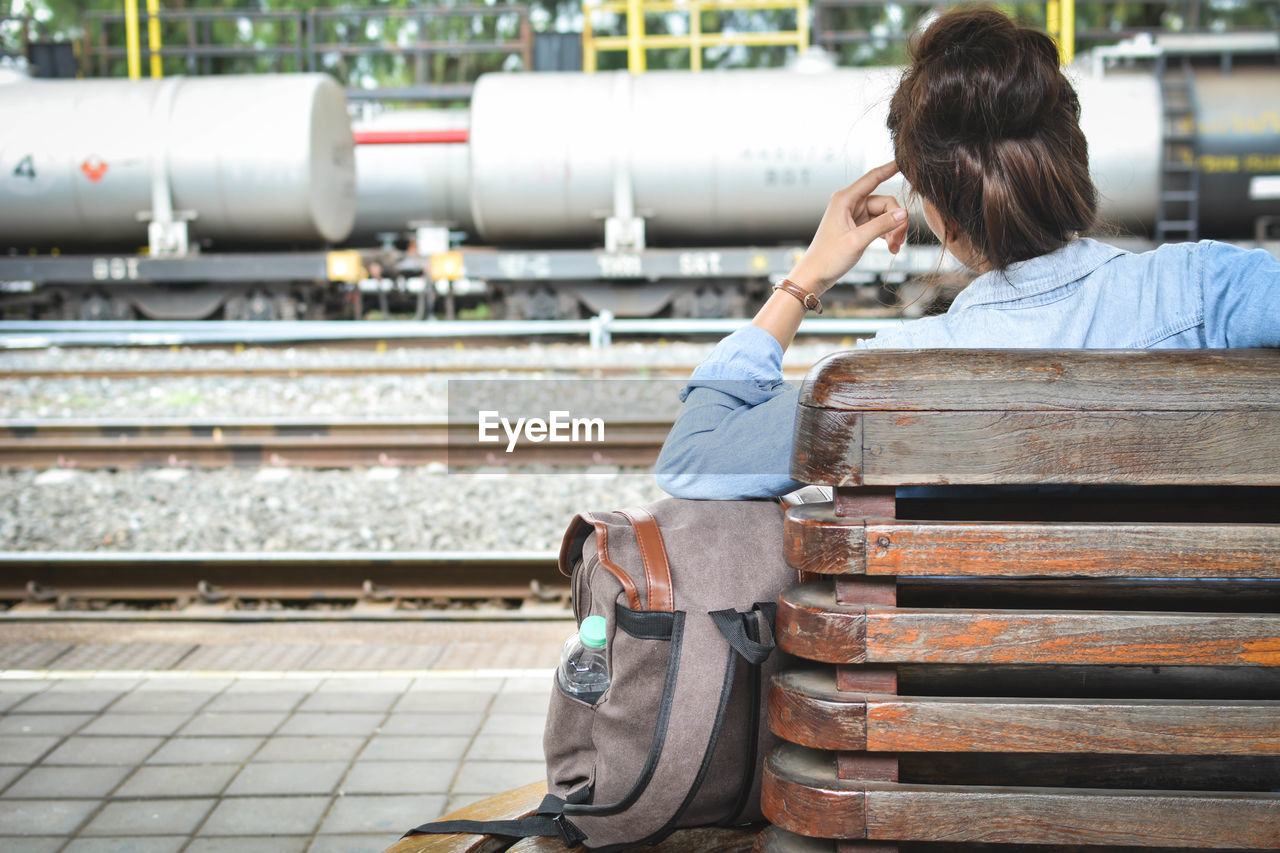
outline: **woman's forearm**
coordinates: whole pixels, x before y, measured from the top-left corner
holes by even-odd
[[[792,295],[781,291],[774,291],[758,311],[752,323],[770,333],[781,344],[784,352],[792,342],[806,311],[801,302]]]

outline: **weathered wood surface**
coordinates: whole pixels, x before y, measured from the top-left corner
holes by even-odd
[[[1007,699],[919,697],[848,693],[838,690],[833,670],[801,670],[775,674],[768,702],[768,723],[774,732],[791,743],[822,749],[886,752],[1010,752],[1217,755],[1280,755],[1280,703],[1223,701]]]
[[[789,566],[808,572],[828,574],[846,573],[901,576],[1068,577],[1280,578],[1280,525],[1244,524],[944,522],[837,517],[833,503],[800,504],[787,510],[784,525],[784,552]]]
[[[860,486],[864,454],[861,415],[799,405],[795,429],[795,441],[791,466],[791,476],[801,482],[822,485]],[[837,484],[830,480],[834,475],[841,478]]]
[[[823,359],[811,369],[801,388],[800,403],[809,406],[857,410],[1042,410],[1051,409],[1168,411],[1242,411],[1280,408],[1280,351],[1267,349],[1237,350],[943,350],[845,351]]]
[[[837,603],[832,586],[812,583],[789,588],[780,597],[777,632],[781,647],[791,655],[827,663],[1063,664],[1280,666],[1280,615],[1224,614],[1100,611],[1020,611],[901,608]]]
[[[830,839],[811,838],[791,833],[774,826],[769,826],[758,837],[755,849],[756,853],[837,853],[837,842]],[[885,853],[891,853],[896,847],[885,847]]]
[[[884,577],[872,577],[853,575],[842,575],[834,577],[835,600],[840,604],[871,604],[894,606],[898,605],[897,596],[898,582],[896,578]],[[826,579],[820,576],[815,581],[820,582]]]
[[[836,515],[834,502],[795,505],[787,509],[784,515],[784,555],[787,565],[802,571],[822,574],[865,573],[866,529],[867,519],[860,517],[845,517]]]
[[[479,835],[427,835],[402,839],[386,849],[385,853],[511,853],[584,853],[583,847],[567,848],[560,838],[533,838],[518,840]],[[678,831],[659,844],[635,849],[646,853],[687,853],[692,850],[701,853],[745,853],[753,849],[760,826],[736,828],[695,828]],[[438,820],[476,820],[481,821],[518,819],[534,814],[546,793],[546,782],[538,782],[484,799],[443,816]]]
[[[762,800],[765,817],[783,829],[812,837],[880,840],[1030,844],[1078,844],[1272,849],[1280,846],[1280,793],[1259,794],[1046,788],[1011,788],[871,782],[838,778],[831,754],[786,744],[772,752],[766,762]]]
[[[785,831],[771,825],[760,834],[755,850],[759,853],[897,853],[900,849],[898,845],[879,842],[855,841],[809,838]]]
[[[484,799],[442,816],[439,820],[503,820],[524,818],[535,813],[546,793],[546,782],[537,782]],[[451,835],[424,835],[401,839],[386,850],[385,853],[492,853],[508,849],[512,839],[496,839],[488,836],[455,834]],[[427,822],[422,816],[406,815],[406,829]],[[564,850],[563,843],[558,842],[560,851]]]
[[[1215,485],[1280,486],[1280,410],[1251,412],[1087,411],[1039,412],[842,412],[801,406],[798,413],[792,476],[806,483],[829,486],[1052,484]]]
[[[1011,848],[1005,845],[979,844],[941,844],[926,842],[909,842],[902,844],[879,842],[807,838],[776,827],[768,827],[757,841],[756,853],[1011,853]],[[1099,853],[1099,847],[1071,844],[1038,845],[1033,848],[1036,853]],[[1106,847],[1107,853],[1185,853],[1186,847],[1141,847],[1125,845]],[[1219,853],[1245,853],[1237,848],[1219,848]]]

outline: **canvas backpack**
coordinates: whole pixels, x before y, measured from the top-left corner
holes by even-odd
[[[605,851],[655,843],[680,827],[743,824],[762,820],[759,807],[762,761],[775,739],[763,723],[769,678],[779,663],[772,632],[778,594],[798,577],[783,561],[783,507],[776,501],[696,501],[671,498],[626,511],[578,513],[565,532],[559,559],[561,571],[571,577],[575,615],[579,623],[590,614],[605,617],[610,686],[593,706],[554,686],[543,740],[549,793],[535,816],[516,821],[431,823],[410,832],[475,832],[518,837],[558,835],[567,843]]]

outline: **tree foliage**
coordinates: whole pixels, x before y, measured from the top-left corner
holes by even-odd
[[[366,87],[470,81],[484,71],[525,69],[529,56],[515,45],[525,32],[581,32],[584,6],[577,0],[513,0],[500,7],[492,0],[455,0],[433,4],[408,0],[369,0],[321,9],[300,0],[163,0],[163,43],[172,50],[194,43],[200,53],[165,57],[165,74],[233,73],[308,70],[326,70],[349,86]],[[1077,50],[1150,29],[1280,28],[1280,1],[1246,3],[1242,0],[1179,0],[1164,3],[1076,2]],[[810,0],[814,42],[826,44],[841,65],[893,64],[903,61],[907,37],[941,6],[925,1],[834,6]],[[125,74],[124,59],[104,52],[124,48],[123,2],[108,0],[14,0],[12,12],[33,16],[32,37],[77,40],[88,75],[117,76]],[[704,33],[795,29],[795,10],[703,12],[699,22]],[[795,52],[789,47],[725,47],[704,49],[703,68],[780,66]],[[646,15],[646,32],[684,34],[690,26],[688,13]],[[689,50],[651,50],[646,57],[649,68],[688,68]],[[1000,6],[1030,24],[1045,24],[1044,3],[1007,3]],[[596,12],[592,18],[597,35],[625,35],[625,16]],[[601,69],[626,67],[626,52],[601,53]],[[15,50],[17,28],[0,25],[0,49]],[[442,7],[487,5],[482,15],[444,14]],[[145,67],[147,39],[145,22],[142,31]],[[146,0],[137,0],[145,21]]]

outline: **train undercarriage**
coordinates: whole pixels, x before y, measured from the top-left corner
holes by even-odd
[[[184,257],[42,255],[0,258],[0,311],[6,319],[117,321],[141,319],[254,321],[387,318],[454,319],[465,316],[518,320],[563,320],[608,313],[618,317],[716,318],[749,316],[766,296],[772,283],[788,273],[802,249],[796,246],[689,249],[651,249],[619,253],[600,250],[531,251],[465,247],[431,256],[388,249],[195,255]],[[920,316],[938,308],[968,280],[968,274],[935,246],[910,246],[897,257],[872,249],[859,269],[826,300],[834,312],[866,316]]]

